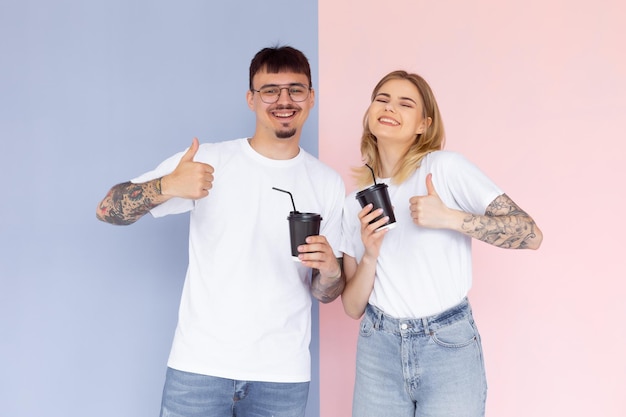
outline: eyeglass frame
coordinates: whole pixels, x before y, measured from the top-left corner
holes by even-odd
[[[310,93],[313,87],[300,83],[291,83],[289,84],[284,84],[280,85],[276,84],[266,84],[260,87],[258,90],[251,88],[250,91],[258,93],[260,97],[262,102],[266,104],[273,104],[279,101],[282,94],[282,90],[287,90],[289,98],[293,101],[298,103],[306,101],[310,97]],[[267,102],[264,100],[260,90],[268,87],[274,87],[280,89],[275,101]],[[303,99],[299,101],[293,99],[291,95],[290,88],[295,86],[302,87],[307,90],[307,96]]]

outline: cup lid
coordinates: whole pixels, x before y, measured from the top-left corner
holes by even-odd
[[[288,219],[290,219],[297,218],[297,219],[306,221],[309,220],[322,220],[322,216],[318,213],[304,212],[295,211],[291,211],[289,214]]]
[[[363,195],[376,190],[387,188],[389,186],[385,183],[378,183],[370,186],[356,193],[356,198],[358,198]]]

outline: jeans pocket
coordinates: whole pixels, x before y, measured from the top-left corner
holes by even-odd
[[[461,320],[440,328],[431,333],[431,336],[434,342],[443,347],[450,348],[462,348],[472,344],[478,339],[478,332],[474,325],[468,320]]]

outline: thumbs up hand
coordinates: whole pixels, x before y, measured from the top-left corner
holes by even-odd
[[[410,211],[413,222],[417,225],[428,228],[450,228],[449,222],[453,211],[445,205],[437,193],[432,181],[432,173],[429,173],[426,178],[427,195],[423,196],[414,196],[410,198]]]
[[[192,199],[199,199],[207,196],[212,186],[214,168],[208,164],[194,161],[194,158],[199,148],[198,138],[194,138],[190,147],[182,157],[179,163],[173,172],[163,177],[161,183],[162,194],[170,196]]]

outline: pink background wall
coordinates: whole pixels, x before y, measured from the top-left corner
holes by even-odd
[[[538,252],[501,250],[478,242],[474,244],[474,286],[470,294],[483,340],[489,384],[487,416],[626,416],[626,317],[624,187],[626,176],[626,137],[624,125],[626,106],[626,30],[623,24],[626,6],[621,0],[504,2],[493,0],[426,2],[422,0],[344,1],[319,0],[319,63],[320,157],[343,174],[349,191],[354,188],[348,167],[360,164],[359,143],[362,117],[374,84],[388,71],[399,68],[420,73],[429,81],[439,101],[447,131],[447,149],[460,151],[480,166],[522,207],[534,217],[544,232],[544,244]],[[343,417],[350,416],[357,323],[344,315],[340,301],[321,307],[321,417]]]

